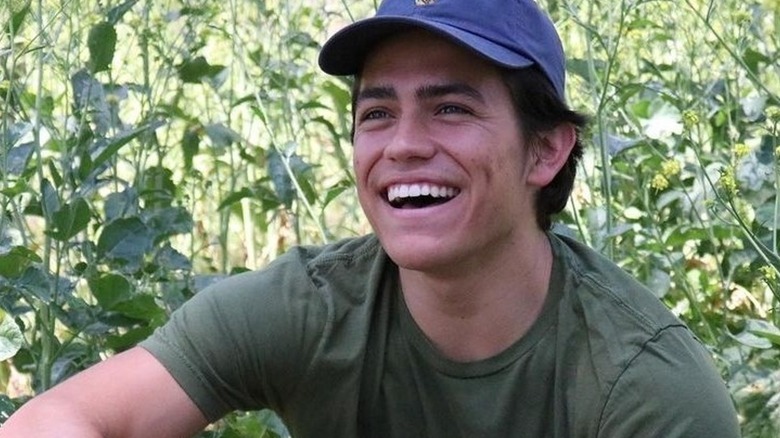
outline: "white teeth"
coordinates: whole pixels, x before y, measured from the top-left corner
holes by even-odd
[[[400,184],[389,187],[387,191],[387,195],[388,201],[392,202],[397,199],[402,198],[408,198],[422,196],[429,196],[437,198],[451,198],[458,194],[459,190],[457,188],[433,185],[431,184]]]

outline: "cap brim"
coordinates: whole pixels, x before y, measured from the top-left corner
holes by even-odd
[[[334,75],[354,75],[359,73],[368,53],[379,41],[399,32],[413,28],[424,29],[449,39],[455,43],[503,67],[512,68],[521,68],[533,65],[533,61],[481,36],[444,24],[421,20],[405,16],[381,16],[363,20],[346,27],[335,34],[324,44],[319,56],[319,65],[324,72]]]

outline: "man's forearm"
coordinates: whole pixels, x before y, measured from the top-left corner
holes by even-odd
[[[0,438],[45,438],[49,437],[66,438],[70,437],[89,438],[100,438],[105,436],[90,420],[75,409],[72,403],[62,400],[58,400],[55,395],[44,394],[33,399],[26,404],[0,427]]]

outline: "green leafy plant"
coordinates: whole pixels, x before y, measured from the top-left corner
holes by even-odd
[[[360,2],[135,0],[104,2],[11,0],[0,7],[0,269],[0,393],[0,423],[25,400],[103,358],[134,345],[164,323],[170,313],[209,282],[238,271],[257,268],[296,243],[320,243],[369,231],[355,199],[350,152],[349,82],[318,73],[315,63],[317,50],[329,31],[373,11],[375,1]],[[570,206],[560,218],[559,230],[571,233],[607,255],[649,287],[707,343],[738,405],[745,437],[775,437],[780,429],[780,345],[778,228],[780,223],[780,78],[778,53],[780,6],[777,1],[623,0],[619,2],[543,0],[558,26],[569,54],[569,104],[592,115],[590,143]],[[284,426],[269,411],[234,414],[203,432],[202,436],[287,436]]]

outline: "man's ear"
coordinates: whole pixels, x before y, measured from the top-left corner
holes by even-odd
[[[541,188],[549,184],[554,178],[567,161],[577,139],[577,135],[576,128],[571,123],[562,123],[553,129],[543,133],[537,137],[536,142],[532,147],[532,152],[531,157],[533,161],[531,170],[528,176],[528,182],[533,185]]]

